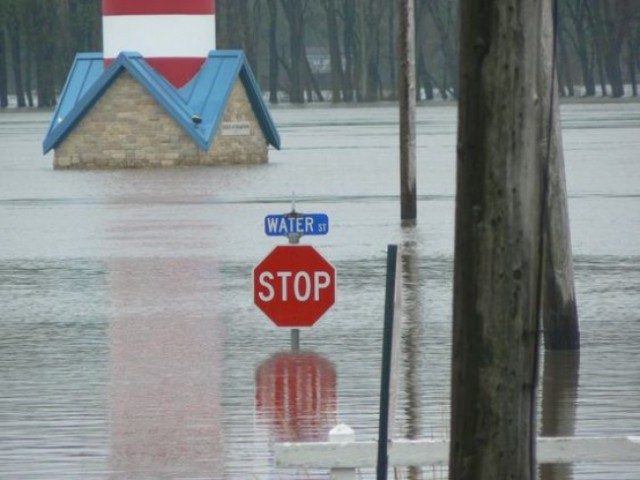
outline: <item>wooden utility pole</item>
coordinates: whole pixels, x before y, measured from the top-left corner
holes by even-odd
[[[453,321],[451,436],[449,480],[535,479],[537,353],[541,212],[541,165],[539,159],[539,107],[537,87],[541,10],[541,0],[462,0],[460,18],[460,97],[459,106]]]
[[[415,58],[414,15],[414,0],[398,0],[400,24],[400,39],[399,43],[400,65],[399,99],[400,113],[400,157],[401,221],[411,223],[415,223],[417,216],[416,171],[416,143],[415,120],[416,97],[415,88]]]
[[[558,93],[558,85],[555,65],[557,64],[556,45],[557,23],[554,10],[555,0],[542,0],[543,5],[539,80],[538,87],[542,107],[540,155],[544,163],[545,203],[544,226],[542,310],[545,346],[546,350],[576,350],[580,348],[580,339],[578,317],[576,302],[565,173]]]

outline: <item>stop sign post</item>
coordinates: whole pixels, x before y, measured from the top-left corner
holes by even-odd
[[[319,319],[335,302],[335,268],[310,245],[282,245],[276,247],[254,268],[253,277],[254,302],[277,326],[291,328],[312,327]]]

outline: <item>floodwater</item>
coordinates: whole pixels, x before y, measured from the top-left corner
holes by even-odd
[[[283,138],[283,151],[272,151],[268,166],[126,171],[55,171],[39,150],[51,113],[7,111],[0,114],[0,480],[117,479],[328,479],[327,470],[299,471],[275,467],[273,444],[285,440],[322,440],[337,422],[349,423],[360,440],[376,438],[386,247],[393,242],[404,247],[405,317],[396,436],[448,437],[455,170],[456,106],[444,104],[417,109],[419,217],[416,229],[402,229],[399,223],[397,110],[394,106],[277,108],[272,112]],[[540,430],[547,435],[640,435],[640,103],[598,103],[564,105],[562,110],[576,285],[582,337],[581,355],[546,355],[541,379]],[[327,213],[331,219],[328,236],[304,237],[338,268],[337,304],[312,328],[301,331],[302,353],[291,354],[289,331],[277,329],[252,303],[252,268],[276,245],[287,241],[264,235],[263,222],[265,215],[289,212],[294,194],[297,211]],[[640,480],[640,458],[637,464],[553,466],[541,469],[543,479]],[[404,477],[445,479],[445,467],[426,467]]]

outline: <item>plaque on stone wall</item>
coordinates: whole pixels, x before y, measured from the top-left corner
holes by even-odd
[[[250,136],[250,126],[249,122],[245,121],[235,121],[233,122],[223,122],[220,128],[220,134],[226,136]]]

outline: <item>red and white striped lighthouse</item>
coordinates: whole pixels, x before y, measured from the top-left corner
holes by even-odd
[[[215,0],[102,0],[103,16],[103,52],[107,67],[122,51],[135,51],[140,53],[148,63],[177,88],[181,87],[196,75],[210,51],[215,49]]]

